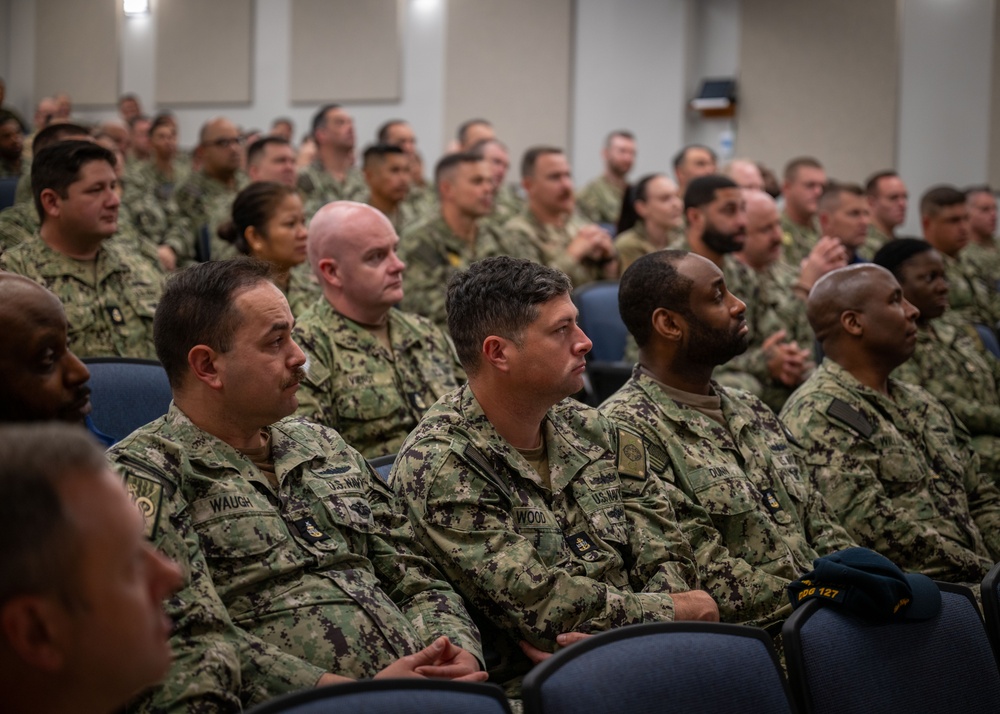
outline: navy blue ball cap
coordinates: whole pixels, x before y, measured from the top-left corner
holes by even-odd
[[[853,547],[814,560],[814,570],[788,585],[787,590],[793,609],[812,598],[867,619],[878,621],[907,620],[924,620],[932,618],[940,611],[941,597],[937,586],[929,577],[916,573],[905,573],[887,558],[866,548]]]

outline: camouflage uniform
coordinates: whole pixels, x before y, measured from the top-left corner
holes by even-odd
[[[16,204],[0,212],[0,253],[10,249],[30,238],[39,230],[39,217],[33,202]]]
[[[355,167],[350,167],[342,181],[335,180],[318,159],[298,173],[297,186],[303,198],[305,216],[307,220],[326,204],[333,201],[344,200],[362,201],[369,191],[360,170]]]
[[[874,223],[870,223],[868,229],[865,243],[857,250],[857,255],[867,261],[872,261],[876,252],[893,238],[887,235],[877,228]]]
[[[134,197],[151,198],[165,208],[173,194],[175,187],[182,183],[188,178],[190,166],[176,159],[173,163],[174,173],[172,178],[168,177],[160,171],[152,161],[139,161],[130,166],[126,174],[127,184],[126,197],[130,199]]]
[[[475,239],[471,243],[455,235],[440,215],[426,218],[414,225],[403,234],[400,242],[399,257],[408,265],[403,275],[404,298],[400,305],[402,309],[423,315],[447,330],[446,295],[448,282],[455,272],[467,269],[472,262],[489,257],[512,254],[503,238],[493,229],[479,222]]]
[[[1000,280],[1000,250],[995,241],[987,245],[971,242],[960,251],[959,260],[983,281],[991,291],[996,291]]]
[[[972,434],[972,446],[979,455],[983,471],[1000,480],[1000,361],[985,352],[980,337],[969,325],[954,324],[946,317],[920,326],[916,349],[913,356],[892,374],[897,379],[924,387],[945,404]]]
[[[209,225],[213,217],[222,211],[228,213],[236,196],[246,183],[246,177],[238,173],[233,189],[209,177],[201,171],[192,173],[185,181],[177,185],[168,208],[170,226],[162,242],[171,248],[177,256],[177,267],[183,267],[196,261],[200,230],[205,226]]]
[[[511,184],[502,184],[494,197],[493,210],[490,216],[484,219],[497,228],[501,228],[506,222],[526,209],[526,202],[518,193],[515,187]]]
[[[704,587],[717,601],[723,621],[767,626],[791,614],[784,592],[787,583],[810,571],[815,557],[854,545],[821,496],[804,483],[798,456],[773,412],[751,394],[713,384],[727,426],[673,400],[643,368],[637,366],[631,379],[601,407],[601,411],[620,426],[638,431],[644,439],[653,472],[663,479],[682,528],[696,554]]]
[[[828,358],[786,404],[780,417],[805,450],[812,485],[821,491],[843,524],[859,544],[881,553],[906,570],[915,570],[940,580],[979,583],[1000,554],[1000,494],[994,484],[979,473],[979,459],[969,447],[969,434],[941,403],[920,387],[889,379],[889,397],[865,386]]]
[[[616,226],[618,222],[622,207],[624,193],[624,189],[613,185],[602,175],[585,186],[576,196],[576,200],[579,211],[589,220],[595,223]]]
[[[17,177],[19,180],[21,177],[21,166],[22,160],[16,165],[0,157],[0,178],[12,178]]]
[[[53,292],[61,301],[65,309],[68,323],[68,347],[79,357],[115,356],[156,359],[152,336],[153,316],[163,285],[163,276],[144,261],[131,254],[116,239],[103,242],[94,261],[78,261],[52,249],[37,235],[0,256],[0,268],[28,277]]]
[[[293,267],[289,272],[289,281],[287,289],[283,290],[293,316],[298,318],[311,308],[316,301],[322,298],[322,289],[313,274],[308,262]]]
[[[539,222],[527,207],[520,214],[507,221],[501,229],[501,238],[524,252],[514,256],[528,259],[561,270],[567,274],[575,287],[594,281],[604,279],[604,264],[588,259],[578,262],[566,253],[566,248],[578,232],[590,223],[577,214],[570,216],[562,226],[546,225]]]
[[[429,185],[420,186],[412,185],[403,203],[406,207],[414,222],[419,221],[427,217],[435,215],[440,211],[437,194],[433,186]]]
[[[32,163],[30,159],[22,158],[20,178],[17,184],[15,192],[15,205],[26,203],[32,206],[33,202],[33,195],[31,185],[31,169]]]
[[[668,593],[698,586],[692,551],[676,526],[672,509],[657,479],[649,477],[642,439],[632,433],[617,430],[597,411],[568,399],[549,409],[542,426],[550,471],[549,484],[544,484],[527,460],[495,431],[468,385],[450,393],[433,406],[403,445],[389,480],[408,506],[408,517],[419,539],[479,617],[485,641],[492,641],[506,661],[490,674],[494,681],[508,681],[508,692],[515,693],[528,662],[515,643],[523,639],[544,650],[553,651],[557,634],[573,631],[592,633],[639,622],[673,620],[675,607]]]
[[[941,254],[945,267],[945,272],[949,285],[950,314],[955,318],[972,323],[984,324],[995,330],[1000,318],[1000,296],[979,277],[974,269],[960,260]]]
[[[644,224],[641,220],[638,220],[633,227],[615,237],[615,247],[619,257],[619,268],[622,273],[634,262],[644,255],[655,252],[660,249],[656,247],[649,241]],[[682,227],[678,226],[670,230],[668,239],[667,248],[673,248],[678,245],[686,245],[685,231]]]
[[[781,226],[783,233],[783,260],[789,265],[797,270],[801,262],[811,251],[819,241],[820,235],[818,220],[814,217],[809,226],[802,226],[791,221],[783,211],[780,217]]]
[[[320,299],[298,319],[293,336],[310,359],[308,374],[298,391],[299,415],[338,430],[348,443],[368,458],[396,452],[405,438],[432,404],[464,378],[449,338],[438,328],[424,318],[392,309],[389,313],[389,338],[393,348],[391,353],[367,330],[336,312],[326,299]]]
[[[401,236],[405,229],[417,222],[420,217],[414,213],[412,207],[402,200],[397,206],[395,210],[391,215],[383,213],[389,220],[398,236]],[[362,202],[371,205],[371,196],[366,194]]]
[[[170,642],[179,661],[216,660],[210,669],[174,667],[171,678],[153,696],[163,704],[190,696],[190,690],[237,696],[243,683],[233,672],[239,636],[222,636],[231,658],[222,667],[200,613],[221,602],[260,662],[254,666],[258,698],[313,684],[324,670],[355,678],[370,677],[400,657],[414,652],[442,634],[481,658],[478,638],[461,601],[421,551],[395,497],[361,457],[333,431],[292,417],[268,427],[277,487],[244,454],[195,426],[174,404],[167,415],[134,432],[111,450],[111,458],[123,472],[128,488],[147,516],[147,533],[161,550],[178,559],[188,576],[184,589],[169,601],[175,628]],[[193,574],[205,562],[208,572]],[[240,656],[239,669],[249,668]]]

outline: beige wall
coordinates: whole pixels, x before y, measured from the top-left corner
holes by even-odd
[[[40,97],[68,90],[76,106],[113,104],[117,99],[119,79],[119,20],[116,9],[120,4],[105,0],[37,0],[35,7],[35,96]]]
[[[499,135],[509,146],[512,160],[512,175],[516,175],[521,154],[529,145],[547,143],[569,149],[572,31],[573,27],[572,0],[505,0],[498,2],[479,0],[448,0],[446,24],[444,131],[447,142],[461,122],[474,117],[486,117],[491,119]]]
[[[842,180],[861,181],[875,170],[896,165],[899,70],[899,36],[896,0],[753,0],[743,5],[736,154],[756,157],[780,172],[787,160],[804,153],[822,160],[830,176]]]

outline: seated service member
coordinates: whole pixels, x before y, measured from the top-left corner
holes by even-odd
[[[403,299],[402,276],[405,265],[396,254],[399,240],[389,220],[375,208],[358,203],[342,201],[325,205],[311,220],[308,236],[310,262],[324,293],[301,317],[295,328],[295,337],[309,358],[309,367],[300,390],[298,415],[336,429],[348,444],[369,458],[395,452],[429,407],[464,378],[447,335],[428,320],[393,308]]]
[[[784,407],[780,417],[804,449],[812,486],[820,490],[849,533],[863,546],[878,551],[902,567],[945,581],[979,583],[1000,555],[1000,491],[980,471],[979,460],[970,447],[968,431],[937,399],[920,387],[892,379],[889,375],[912,355],[917,341],[917,309],[904,298],[899,284],[888,270],[869,263],[834,270],[819,280],[811,291],[807,307],[809,320],[827,358]]]
[[[581,389],[586,356],[592,344],[577,325],[569,278],[560,271],[522,259],[498,257],[481,260],[453,278],[448,293],[449,327],[470,382],[437,401],[404,444],[391,474],[391,483],[408,505],[407,515],[421,541],[484,622],[484,637],[495,643],[507,666],[491,675],[515,691],[529,661],[512,644],[522,640],[526,655],[538,659],[555,648],[558,635],[592,633],[639,622],[693,619],[718,620],[718,609],[707,593],[690,590],[698,582],[691,550],[674,524],[673,513],[657,480],[649,475],[641,438],[615,427],[597,411],[567,398]]]
[[[332,672],[354,678],[371,677],[387,667],[413,671],[413,656],[430,647],[422,656],[436,666],[422,673],[485,679],[477,664],[478,638],[461,601],[419,549],[391,491],[335,431],[287,415],[293,414],[305,356],[291,338],[292,316],[281,290],[268,280],[268,265],[248,259],[204,263],[172,277],[156,315],[155,336],[158,354],[170,380],[174,399],[168,414],[134,432],[112,449],[112,457],[147,516],[147,530],[157,547],[180,562],[190,576],[170,608],[175,626],[172,642],[179,661],[164,686],[151,693],[143,705],[151,709],[218,706],[234,710],[290,690],[336,681]],[[444,635],[472,650],[455,647]]]
[[[118,477],[109,469],[100,447],[81,429],[63,424],[0,426],[0,568],[6,577],[0,578],[0,709],[7,714],[107,714],[165,675],[170,665],[169,624],[162,602],[181,585],[181,570],[146,542],[142,520]]]
[[[69,326],[69,347],[80,357],[111,356],[153,358],[152,331],[153,314],[162,286],[162,276],[144,260],[129,253],[119,244],[107,241],[117,231],[119,200],[116,192],[115,157],[110,151],[90,141],[66,140],[49,146],[35,156],[32,168],[32,189],[41,224],[35,240],[24,241],[0,257],[0,268],[28,277],[52,291],[65,305]]]
[[[949,287],[943,258],[928,242],[912,238],[899,238],[884,245],[875,255],[873,262],[891,271],[901,285],[904,297],[919,310],[917,343],[912,357],[894,371],[894,378],[924,387],[942,401],[972,434],[971,445],[979,456],[983,470],[996,481],[1000,474],[1000,362],[987,352],[980,337],[970,325],[949,315]]]
[[[639,345],[639,361],[630,380],[600,408],[619,427],[636,430],[643,438],[653,471],[664,481],[681,526],[696,554],[705,587],[718,603],[723,620],[764,625],[776,623],[791,613],[784,591],[789,582],[810,571],[817,556],[855,545],[817,492],[806,487],[796,452],[771,409],[750,393],[725,387],[712,380],[713,368],[747,349],[749,342],[744,303],[727,290],[722,271],[706,258],[681,251],[663,251],[639,258],[622,276],[618,299],[623,320]]]

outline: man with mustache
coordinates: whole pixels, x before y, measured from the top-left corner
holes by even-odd
[[[891,373],[912,356],[918,339],[918,310],[907,300],[892,273],[878,265],[860,264],[835,270],[819,280],[808,297],[808,318],[825,352],[825,360],[788,401],[779,416],[804,450],[811,487],[821,491],[845,528],[860,545],[878,551],[904,569],[917,571],[938,580],[978,584],[1000,556],[1000,492],[981,468],[979,458],[971,448],[969,432],[942,403],[920,387],[890,378]]]
[[[562,270],[568,275],[576,287],[591,281],[616,278],[618,274],[617,256],[610,235],[598,226],[588,222],[576,213],[573,182],[567,158],[561,149],[545,146],[537,146],[526,150],[521,166],[522,184],[527,195],[527,205],[523,211],[506,222],[501,229],[501,236],[512,245],[522,245],[515,255]]]
[[[621,427],[637,430],[644,440],[653,472],[660,478],[694,550],[705,588],[719,604],[722,620],[766,627],[780,623],[790,612],[785,586],[812,569],[813,559],[854,544],[817,492],[804,486],[804,469],[773,412],[759,399],[743,391],[729,389],[711,379],[714,368],[747,350],[749,343],[744,303],[728,290],[721,269],[697,254],[668,250],[641,257],[625,272],[620,283],[619,306],[624,322],[639,345],[639,360],[629,381],[601,407],[601,411]]]
[[[295,337],[310,360],[299,397],[298,415],[336,429],[348,443],[368,458],[394,453],[425,412],[440,397],[465,379],[448,336],[428,319],[393,308],[404,298],[402,276],[405,266],[396,253],[400,241],[388,218],[374,207],[343,200],[326,205],[311,220],[308,238],[309,261],[324,293],[301,317],[295,328]]]
[[[419,547],[392,493],[361,457],[335,431],[291,416],[306,357],[291,338],[293,319],[284,295],[269,279],[269,265],[249,259],[205,263],[176,274],[168,284],[155,318],[156,351],[170,379],[174,400],[168,414],[126,437],[110,453],[146,518],[147,534],[161,551],[181,563],[189,578],[168,609],[176,625],[172,641],[177,660],[165,684],[146,695],[141,705],[152,710],[239,710],[286,691],[355,678],[382,676],[432,676],[481,680],[478,635],[458,597]]]

